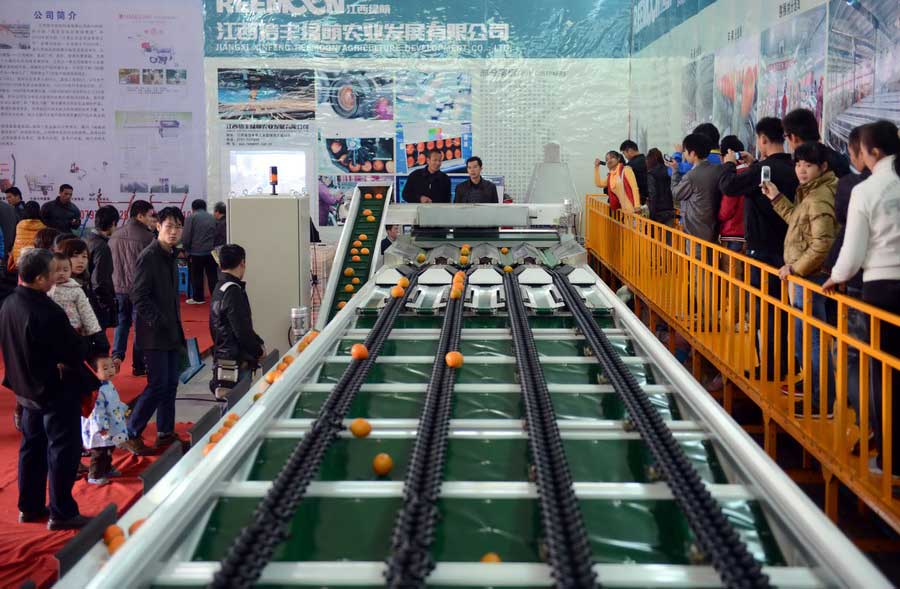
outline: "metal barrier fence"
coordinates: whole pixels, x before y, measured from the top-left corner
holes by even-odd
[[[900,498],[900,477],[887,476],[894,462],[892,438],[892,383],[900,374],[900,359],[881,351],[882,330],[900,326],[900,317],[840,294],[826,296],[818,284],[793,276],[782,282],[776,268],[637,215],[611,211],[604,197],[588,194],[586,205],[586,246],[597,261],[624,282],[651,310],[651,328],[658,318],[677,331],[724,375],[727,392],[732,383],[745,392],[763,411],[764,447],[774,457],[777,426],[787,432],[821,463],[826,492],[825,511],[835,520],[840,480],[896,530],[900,532],[900,502],[893,496],[895,487]],[[834,306],[835,325],[813,314],[814,302],[819,310],[823,302]],[[883,472],[874,468],[879,448]],[[674,352],[675,336],[670,332],[669,346]],[[695,376],[700,367],[695,353]],[[900,464],[892,470],[900,475]]]

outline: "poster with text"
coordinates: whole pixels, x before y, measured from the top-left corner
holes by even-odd
[[[900,38],[898,26],[900,14],[896,0],[862,0],[851,6],[842,0],[833,0],[830,5],[828,55],[828,86],[826,94],[825,142],[841,152],[847,152],[847,137],[854,127],[881,119],[888,119],[900,125]]]
[[[204,95],[202,65],[202,39],[183,32],[202,28],[201,6],[172,0],[163,0],[150,5],[132,0],[48,0],[37,9],[29,2],[0,2],[0,189],[18,185],[26,201],[46,202],[55,198],[62,184],[73,185],[75,202],[87,222],[100,204],[114,204],[124,217],[132,198],[152,199],[154,203],[182,202],[187,194],[205,197],[206,177]]]
[[[755,126],[756,122],[756,97],[757,87],[759,35],[753,35],[720,49],[715,55],[715,84],[713,114],[713,122],[719,130],[721,137],[735,135],[740,139],[747,151],[754,152],[756,140]]]
[[[760,100],[759,117],[772,116],[781,118],[793,109],[805,108],[814,112],[820,124],[823,118],[826,39],[826,8],[824,5],[795,16],[762,32],[760,47]]]

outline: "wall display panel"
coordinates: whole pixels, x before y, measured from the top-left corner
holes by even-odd
[[[829,7],[828,75],[825,101],[826,105],[825,140],[836,149],[846,151],[847,136],[853,127],[880,119],[888,119],[900,124],[900,4],[894,0],[862,0],[851,5],[844,1],[833,0]]]
[[[719,130],[722,136],[735,135],[741,140],[747,150],[752,152],[755,148],[756,138],[755,130],[757,102],[758,60],[759,35],[751,35],[737,42],[719,49],[715,55],[715,76],[713,122]]]
[[[168,203],[181,204],[197,196],[206,197],[202,40],[198,35],[185,35],[182,31],[202,28],[201,5],[167,0],[151,4],[129,0],[49,0],[38,5],[31,2],[0,2],[0,190],[18,185],[26,201],[46,202],[55,199],[61,184],[72,185],[75,201],[86,223],[99,204],[113,203],[123,215],[132,197],[152,200],[158,207]]]

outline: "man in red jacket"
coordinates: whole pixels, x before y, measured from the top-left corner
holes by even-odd
[[[744,200],[744,195],[733,195],[723,194],[718,214],[719,230],[719,242],[728,249],[737,252],[743,252],[744,244],[744,220],[743,216]],[[721,153],[728,154],[730,150],[739,155],[745,148],[744,144],[734,135],[729,135],[722,139],[721,146]],[[743,173],[750,167],[742,161],[736,168],[737,173]]]

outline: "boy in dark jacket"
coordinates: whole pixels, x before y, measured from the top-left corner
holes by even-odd
[[[100,382],[81,382],[71,377],[83,363],[88,351],[84,341],[71,326],[65,312],[46,295],[54,284],[51,275],[52,254],[44,249],[33,249],[24,253],[19,262],[19,285],[0,310],[0,344],[6,369],[3,384],[14,391],[18,402],[23,408],[21,418],[22,439],[19,452],[19,521],[23,523],[43,521],[49,517],[48,530],[76,529],[85,526],[89,519],[80,515],[78,506],[71,494],[81,454],[80,415],[81,398]],[[50,489],[50,510],[44,507],[48,480]]]
[[[215,364],[211,388],[217,397],[221,397],[238,382],[257,368],[258,362],[265,354],[264,342],[255,332],[253,328],[251,310],[243,279],[246,269],[246,252],[240,245],[228,244],[220,248],[219,257],[222,273],[220,280],[213,291],[210,312],[210,330],[214,343],[214,354]]]
[[[98,319],[103,328],[115,327],[118,322],[118,314],[113,277],[113,258],[109,243],[110,238],[119,220],[119,213],[111,204],[99,208],[95,214],[93,231],[85,240],[87,244],[89,254],[88,265],[91,287],[95,296],[97,305],[96,311]]]
[[[791,156],[784,151],[784,134],[781,121],[773,117],[764,117],[756,125],[757,143],[762,160],[755,162],[750,154],[730,152],[725,155],[719,186],[724,195],[744,195],[744,234],[746,245],[746,255],[770,266],[776,271],[783,266],[784,241],[788,226],[775,211],[770,201],[760,190],[762,167],[768,167],[771,174],[771,181],[785,198],[792,202],[799,183],[796,176]],[[787,375],[787,314],[782,312],[778,334],[774,328],[775,314],[770,305],[766,316],[767,328],[766,379],[771,380],[781,380]],[[768,293],[772,298],[781,299],[781,282],[771,275],[768,280]],[[753,266],[751,272],[751,284],[758,289],[761,284],[761,272]],[[782,352],[779,359],[779,367],[775,367],[774,347],[775,337],[779,338]],[[738,173],[737,166],[738,158],[750,167],[743,173]]]
[[[179,374],[181,352],[186,345],[181,323],[176,256],[175,249],[181,238],[184,220],[182,212],[177,207],[167,207],[159,212],[159,237],[144,250],[138,258],[131,298],[136,310],[135,344],[143,350],[147,365],[148,385],[137,400],[127,425],[128,439],[122,446],[136,455],[149,454],[149,448],[144,444],[141,434],[155,411],[157,421],[157,434],[156,449],[160,449],[178,440],[174,431],[175,419],[175,403]]]

